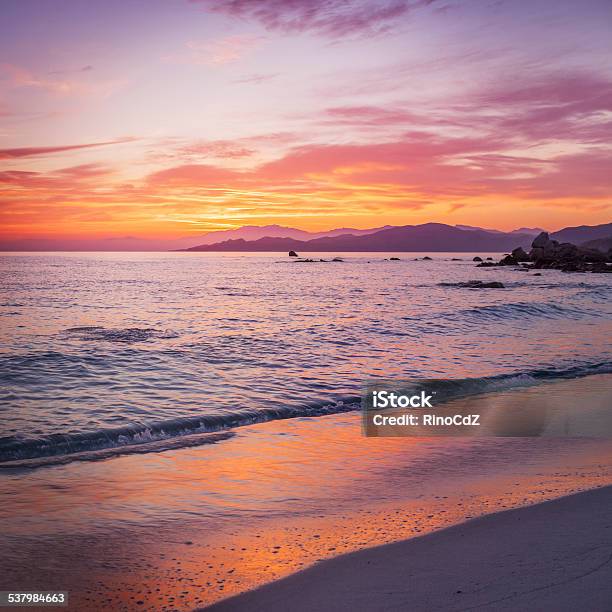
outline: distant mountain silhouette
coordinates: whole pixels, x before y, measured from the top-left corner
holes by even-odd
[[[587,248],[599,250],[605,252],[607,252],[612,249],[612,235],[605,238],[601,238],[588,241],[581,244],[582,247]]]
[[[21,238],[0,240],[0,251],[160,251],[179,250],[202,251],[285,251],[291,250],[308,252],[319,251],[344,252],[369,251],[396,251],[400,252],[421,251],[474,251],[507,252],[518,246],[529,247],[535,233],[541,228],[522,228],[508,232],[463,225],[452,226],[438,223],[427,223],[422,225],[394,226],[367,229],[339,228],[321,232],[313,232],[276,225],[252,226],[172,239],[125,236],[102,238],[81,237],[69,239],[55,238]],[[612,223],[593,226],[570,227],[551,234],[551,239],[578,244],[607,238],[612,235]]]
[[[552,233],[550,237],[560,242],[569,242],[575,244],[580,244],[589,241],[607,238],[612,235],[612,223],[593,226],[582,226],[565,228],[557,232]]]
[[[505,233],[500,230],[488,228],[478,227],[480,226],[474,226],[459,224],[458,224],[453,227],[459,228],[458,229],[471,231],[476,230],[485,231],[498,234],[501,233]]]
[[[480,230],[500,234],[506,233],[513,234],[520,234],[537,235],[546,230],[539,228],[527,228],[525,227],[516,229],[509,232],[504,232],[500,230],[467,225],[458,225],[453,226],[459,229],[470,230]]]
[[[186,250],[195,246],[218,243],[230,239],[255,240],[264,237],[289,237],[299,240],[308,240],[323,237],[349,234],[354,235],[364,235],[392,227],[388,226],[368,229],[340,228],[318,232],[311,232],[295,228],[285,227],[278,225],[268,225],[264,226],[245,226],[237,229],[213,231],[204,234],[171,239],[142,238],[131,236],[122,236],[106,238],[77,238],[67,239],[45,238],[31,238],[11,239],[0,241],[0,251],[134,251],[138,252],[155,251]]]
[[[510,231],[511,234],[526,234],[536,236],[543,232],[546,232],[547,230],[540,228],[536,227],[532,228],[523,227]]]
[[[275,238],[290,238],[298,240],[309,240],[318,238],[335,236],[347,234],[354,235],[367,235],[381,230],[389,228],[393,226],[387,226],[369,229],[339,228],[327,231],[315,232],[311,232],[295,228],[281,226],[276,225],[256,226],[244,226],[236,229],[213,231],[200,236],[200,240],[199,244],[213,244],[228,240],[242,239],[251,241],[266,237]]]
[[[360,236],[346,235],[319,238],[306,241],[289,238],[266,237],[251,241],[241,239],[224,241],[213,245],[201,245],[186,250],[193,251],[262,251],[331,252],[412,252],[432,251],[465,252],[506,252],[518,246],[528,247],[533,239],[532,235],[496,232],[477,229],[461,229],[448,225],[436,223],[428,223],[423,225],[395,227]]]

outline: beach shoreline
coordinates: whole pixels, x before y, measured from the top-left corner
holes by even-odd
[[[3,472],[0,483],[3,558],[0,564],[3,588],[30,590],[41,584],[70,592],[69,610],[98,610],[103,606],[118,610],[192,610],[259,587],[331,559],[439,531],[478,517],[612,484],[612,446],[609,439],[567,437],[485,438],[367,438],[362,435],[360,415],[356,412],[266,422],[236,429],[235,435],[216,444],[180,448],[154,453],[120,455],[104,461],[75,462],[15,473]],[[490,394],[495,406],[524,406],[528,398],[544,397],[557,406],[596,407],[610,380],[610,375],[600,375]],[[68,575],[63,568],[77,564],[80,572]],[[44,494],[44,509],[40,507],[41,490]]]
[[[282,579],[200,609],[211,612],[278,611],[290,609],[295,612],[330,609],[355,612],[399,609],[420,610],[460,610],[483,609],[507,610],[530,609],[565,611],[587,609],[593,612],[609,610],[612,600],[612,485],[591,490],[520,508],[496,512],[422,536],[344,555],[322,562]]]

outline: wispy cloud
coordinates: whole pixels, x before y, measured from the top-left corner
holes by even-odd
[[[260,23],[267,29],[290,33],[310,32],[332,38],[353,35],[370,36],[388,32],[396,21],[404,17],[417,8],[431,4],[436,0],[264,0],[191,0],[192,2],[202,4],[209,10],[244,19],[251,19]]]
[[[89,72],[94,69],[92,65],[86,65],[79,68],[72,69],[54,70],[47,73],[53,75],[76,74],[80,73]]]
[[[196,161],[203,159],[232,160],[248,158],[254,154],[255,150],[240,140],[210,140],[212,141],[201,140],[185,142],[179,140],[171,139],[158,144],[156,148],[151,151],[149,157],[154,161],[180,160],[184,162]]]
[[[67,72],[51,72],[44,75],[38,75],[22,67],[11,64],[3,63],[0,66],[0,83],[6,88],[29,88],[41,90],[58,95],[94,95],[102,97],[107,97],[126,84],[125,79],[101,80],[91,80],[83,77],[90,70],[78,70],[71,79],[61,76],[71,74]],[[77,78],[79,74],[82,78]]]
[[[272,80],[276,78],[281,73],[268,73],[264,74],[255,74],[245,75],[234,80],[231,82],[238,84],[258,84]]]
[[[134,137],[127,137],[108,141],[79,144],[52,146],[27,147],[17,148],[0,149],[0,159],[12,159],[39,156],[45,156],[60,153],[64,153],[78,150],[127,143],[136,140]]]
[[[208,41],[190,41],[185,44],[185,49],[175,54],[164,56],[164,60],[171,63],[184,63],[197,65],[218,66],[235,62],[261,44],[264,39],[260,36],[244,34],[223,37]]]

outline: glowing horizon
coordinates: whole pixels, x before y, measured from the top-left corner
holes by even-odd
[[[0,239],[149,237],[170,238],[247,225],[279,224],[314,231],[343,227],[365,228],[433,222],[474,225],[506,230],[538,225],[553,230],[570,225],[606,223],[612,220],[612,46],[609,35],[612,4],[595,0],[582,7],[570,2],[544,1],[529,7],[509,2],[433,0],[266,0],[137,0],[84,3],[73,0],[57,5],[37,0],[5,3],[2,8],[6,34],[0,42]]]

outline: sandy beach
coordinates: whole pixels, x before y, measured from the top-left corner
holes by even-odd
[[[30,590],[41,584],[70,592],[69,611],[193,610],[245,592],[245,599],[227,600],[243,609],[264,609],[300,609],[284,593],[297,579],[305,594],[300,603],[308,610],[336,608],[378,609],[372,603],[382,592],[387,609],[435,609],[439,598],[450,597],[454,607],[467,608],[514,593],[508,580],[528,574],[528,589],[571,578],[598,565],[611,550],[606,547],[605,523],[612,479],[612,447],[608,439],[539,437],[521,438],[364,438],[358,412],[271,422],[238,428],[233,436],[213,444],[54,465],[43,469],[14,468],[3,471],[0,480],[1,587]],[[553,404],[596,405],[608,385],[608,376],[601,375],[547,384],[545,396]],[[493,405],[521,406],[542,394],[537,387],[490,394]],[[524,538],[517,536],[523,517],[539,516]],[[550,511],[558,506],[537,503],[558,498],[567,512]],[[526,506],[525,514],[493,514]],[[564,587],[580,596],[581,581]],[[565,497],[595,488],[600,490],[584,497]],[[389,566],[403,573],[383,579]],[[534,609],[521,601],[511,609]],[[548,559],[535,556],[546,546]],[[334,593],[333,605],[320,603]],[[278,604],[268,606],[268,591]],[[414,597],[414,607],[400,602]],[[575,557],[576,567],[562,564]],[[79,572],[66,572],[66,567],[79,567]],[[434,597],[424,608],[416,604]],[[362,564],[379,573],[365,573]],[[470,520],[488,515],[482,522]]]
[[[417,538],[346,555],[320,563],[306,570],[244,594],[224,600],[204,609],[216,612],[255,612],[333,610],[339,611],[438,610],[569,610],[609,611],[612,606],[612,487],[608,486],[527,507],[493,514]]]

